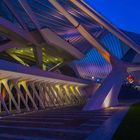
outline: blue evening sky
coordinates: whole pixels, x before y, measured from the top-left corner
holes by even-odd
[[[84,0],[89,4],[97,11],[110,21],[112,23],[118,27],[125,30],[137,33],[140,33],[140,0]]]

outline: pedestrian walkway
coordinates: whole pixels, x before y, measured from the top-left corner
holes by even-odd
[[[120,110],[113,114],[112,117],[109,118],[102,126],[97,129],[91,134],[88,136],[86,140],[94,140],[92,139],[99,140],[112,140],[112,138],[120,124],[121,123],[129,108],[128,106],[120,106],[115,108],[119,108],[117,109]]]
[[[46,139],[53,140],[84,140],[98,128],[107,120],[112,117],[113,114],[119,111],[119,109],[117,108],[110,108],[102,110],[92,111],[85,112],[80,110],[79,108],[74,108],[70,107],[72,108],[66,108],[58,110],[44,111],[30,113],[19,115],[4,117],[0,119],[0,139],[5,140],[12,140],[10,139],[17,140],[23,140],[21,139],[28,140],[33,140],[31,139],[38,140],[48,140]]]

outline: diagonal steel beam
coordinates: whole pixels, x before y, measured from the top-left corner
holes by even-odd
[[[110,63],[111,63],[111,59],[112,57],[115,58],[108,50],[104,48],[102,44],[95,39],[80,23],[71,15],[55,0],[48,0],[52,5],[66,17],[74,26],[79,32],[92,46],[94,48]]]
[[[12,23],[9,21],[5,19],[0,17],[0,31],[6,35],[6,36],[12,40],[20,43],[25,45],[29,45],[33,44],[35,46],[40,48],[42,46],[37,43],[37,42],[32,36],[29,32],[17,27]],[[37,66],[40,68],[42,68],[42,58],[40,62],[40,58],[36,58],[37,62]]]
[[[45,40],[48,44],[57,48],[57,47],[65,51],[66,52],[67,52],[73,56],[75,57],[73,58],[77,58],[79,59],[84,57],[84,54],[83,54],[73,46],[71,44],[64,40],[54,32],[49,29],[45,28],[40,30],[42,31],[41,32],[44,37]]]
[[[68,52],[76,58],[78,58],[78,59],[83,57],[84,55],[80,52],[74,47],[69,43],[61,38],[56,34],[49,29],[45,28],[46,29],[41,29],[41,28],[40,24],[38,20],[34,14],[32,10],[28,4],[27,0],[19,0],[19,2],[22,7],[25,11],[26,13],[29,17],[36,27],[38,31],[44,40],[47,44],[52,45],[52,43],[53,41],[53,45],[58,47],[62,49],[67,51]]]
[[[77,6],[77,7],[83,11],[94,20],[105,28],[120,39],[122,41],[133,49],[138,53],[140,53],[140,46],[137,44],[130,38],[124,33],[110,23],[92,8],[88,5],[82,0],[79,0],[82,2],[80,2],[77,0],[71,0],[71,2]],[[90,9],[90,10],[88,9],[89,7]]]
[[[14,41],[10,41],[4,44],[0,45],[0,52],[2,52],[12,48],[18,48],[24,46],[24,47],[26,46],[22,44]]]
[[[23,21],[22,19],[12,4],[10,0],[3,0],[3,1],[5,4],[9,9],[15,17],[22,27],[27,31],[28,31],[28,29],[26,25]]]
[[[41,30],[41,28],[40,24],[38,20],[34,14],[32,10],[28,4],[29,3],[25,0],[18,0],[21,6],[29,17],[30,19],[36,27],[37,30],[39,35],[43,38],[40,39],[44,39],[42,41],[46,42],[48,45],[49,43],[47,39],[48,33],[46,36],[46,29],[44,33],[44,30]],[[37,65],[39,65],[39,67],[42,67],[42,56],[41,51],[42,53],[42,49],[41,47],[39,48],[40,47],[35,47],[34,50],[35,57],[38,61],[37,60]],[[60,41],[57,43],[62,45],[56,45],[59,47],[65,44],[60,43]],[[42,43],[43,42],[39,41],[40,42]],[[44,46],[47,47],[47,45]],[[62,40],[61,41],[62,43]]]
[[[36,27],[38,31],[39,29],[40,31],[41,27],[40,24],[36,18],[36,17],[28,4],[26,0],[18,0],[18,2],[19,2],[21,6],[29,17]]]
[[[0,31],[5,34],[6,34],[6,36],[12,40],[13,40],[23,43],[30,44],[28,43],[36,44],[35,40],[33,38],[29,33],[22,29],[18,27],[9,21],[1,17],[0,18]]]

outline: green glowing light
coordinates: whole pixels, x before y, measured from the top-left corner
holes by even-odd
[[[32,62],[36,63],[35,57],[34,55],[33,48],[29,47],[27,48],[13,48],[6,51],[8,54],[16,60],[23,65],[29,66],[30,65],[25,62]],[[42,57],[43,57],[42,59],[43,63],[42,68],[43,66],[43,70],[46,70],[48,64],[50,64],[50,66],[48,70],[50,71],[55,68],[62,63],[63,63],[64,59],[59,57],[55,57],[48,54],[46,54],[46,52],[45,48],[42,48]]]

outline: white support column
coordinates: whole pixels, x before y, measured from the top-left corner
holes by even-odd
[[[121,65],[118,69],[118,67],[114,67],[112,71],[104,81],[102,84],[93,95],[86,105],[85,104],[84,110],[94,110],[103,108],[116,105],[118,104],[118,97],[121,86],[127,73],[126,74],[126,69],[121,68]]]
[[[7,114],[11,114],[10,113],[8,109],[4,100],[2,97],[1,93],[0,95],[0,99],[1,103]]]
[[[59,88],[61,88],[62,96],[64,96],[66,101],[67,106],[68,105],[71,105],[71,102],[70,97],[69,97],[67,92],[69,91],[65,89],[67,88],[64,88],[65,85],[61,84],[60,86],[59,84]]]
[[[121,87],[123,83],[124,78],[125,80],[126,75],[124,74],[123,73],[121,78],[120,76],[115,78],[119,80],[116,81],[116,83],[114,83],[111,89],[105,99],[102,105],[103,108],[117,105],[119,104],[118,98]]]
[[[0,101],[0,113],[2,111],[2,107],[1,100]]]
[[[53,88],[52,87],[52,83],[48,83],[48,87],[51,93],[55,99],[57,103],[57,106],[61,107],[61,105],[59,97],[56,92],[56,90],[55,92]]]
[[[86,101],[85,97],[86,98],[85,94],[86,94],[84,90],[85,89],[80,89],[83,87],[75,86],[73,87],[78,96],[79,100],[80,98],[80,103],[82,104]]]
[[[38,100],[42,108],[45,109],[45,107],[42,100],[41,99],[38,94],[35,88],[35,82],[34,81],[30,81],[28,84],[28,86],[29,84],[32,89],[35,96]]]
[[[68,85],[64,85],[63,87],[65,91],[65,93],[66,93],[68,98],[71,105],[74,105],[75,104],[75,100],[73,103],[73,100],[71,96],[72,94],[69,92]]]
[[[17,80],[12,80],[13,84],[13,85],[15,88],[17,92],[17,93],[20,97],[28,112],[29,110],[30,112],[30,109],[28,105],[29,104],[27,104],[22,92],[20,91],[20,87],[18,86],[18,82],[20,81]]]
[[[60,87],[58,87],[54,82],[53,88],[57,94],[58,96],[61,101],[61,105],[64,106],[64,103],[61,90],[60,91]]]
[[[8,79],[5,79],[0,82],[4,85],[4,86],[8,94],[16,108],[17,112],[21,112],[21,111],[12,93],[9,87],[8,83]]]
[[[18,98],[18,105],[21,109],[21,99],[19,94],[17,94]]]
[[[86,102],[88,98],[87,97],[87,93],[84,87],[78,86],[80,87],[76,86],[76,90],[81,94],[82,103],[85,103]]]
[[[81,98],[80,100],[79,96],[75,91],[73,85],[70,85],[69,88],[71,92],[72,93],[75,100],[77,104],[80,104]]]
[[[66,104],[69,105],[71,104],[71,102],[67,94],[63,84],[58,86],[60,87],[61,90],[62,94],[62,95],[66,101]]]
[[[66,85],[65,89],[67,90],[67,93],[70,98],[71,102],[73,102],[73,104],[77,104],[77,101],[75,100],[75,96],[73,92],[70,87],[70,85]]]
[[[43,88],[43,82],[40,82],[36,83],[36,85],[39,91],[39,95],[41,99],[42,100],[44,105],[46,108],[50,106],[49,105],[47,101],[46,102],[45,92]]]
[[[0,94],[0,99],[1,103],[7,114],[11,114],[10,113],[3,98],[1,92]],[[0,84],[1,84],[1,83],[0,82]]]
[[[48,89],[46,81],[45,83],[44,81],[43,86],[44,90],[46,99],[50,107],[55,107],[55,102],[54,104],[53,97],[51,95],[51,94]]]
[[[9,107],[9,111],[12,111],[12,101],[10,95],[8,99]]]
[[[23,82],[19,82],[19,85],[22,85],[24,89],[26,92],[27,97],[29,97],[30,101],[31,99],[32,104],[36,111],[37,109],[38,111],[38,108],[30,93],[30,91],[29,91],[27,86],[26,81],[21,81]]]

